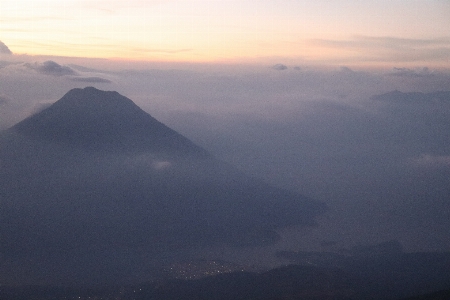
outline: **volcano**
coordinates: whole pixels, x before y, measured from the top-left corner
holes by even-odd
[[[106,91],[101,91],[92,87],[81,89],[73,89],[51,106],[43,111],[26,119],[12,127],[13,130],[25,136],[32,138],[70,145],[76,147],[80,147],[85,149],[100,150],[137,152],[158,152],[191,154],[195,156],[207,156],[206,151],[197,146],[181,135],[159,122],[137,106],[129,99],[116,92]]]
[[[215,158],[205,150],[158,121],[125,97],[116,92],[101,91],[92,87],[73,89],[51,106],[11,127],[0,134],[0,265],[0,280],[12,280],[14,284],[39,282],[58,283],[61,278],[82,279],[91,283],[98,279],[114,281],[134,272],[130,266],[145,266],[148,256],[157,257],[169,252],[215,245],[227,245],[236,247],[268,245],[277,242],[276,230],[290,226],[315,225],[314,218],[326,210],[323,204],[298,194],[271,186],[260,180],[247,176],[228,164]],[[13,266],[16,261],[27,261],[27,272]]]

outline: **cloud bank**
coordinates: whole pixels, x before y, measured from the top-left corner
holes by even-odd
[[[288,67],[286,65],[282,64],[274,64],[276,65],[272,66],[272,69],[280,71],[288,69]]]
[[[385,36],[356,36],[351,39],[338,40],[324,39],[316,39],[310,40],[310,43],[315,46],[333,49],[337,51],[351,51],[356,54],[349,58],[345,56],[341,57],[341,60],[349,61],[370,62],[401,62],[406,63],[417,62],[438,63],[445,64],[448,60],[450,56],[450,38],[446,37],[431,39],[410,39]]]
[[[10,98],[5,95],[1,95],[0,93],[0,105],[3,105],[8,104],[11,100]]]
[[[419,157],[413,160],[413,161],[419,165],[427,166],[432,167],[450,167],[450,155],[440,155],[424,154]]]
[[[270,64],[259,66],[222,66],[170,65],[158,64],[132,69],[127,63],[115,69],[109,64],[107,70],[79,60],[72,62],[58,58],[52,58],[60,67],[69,66],[78,75],[51,76],[19,64],[10,64],[0,69],[0,93],[11,100],[3,103],[0,113],[3,128],[14,124],[35,111],[35,107],[61,97],[71,88],[89,85],[104,89],[106,83],[96,78],[108,79],[107,88],[127,96],[156,118],[205,148],[217,157],[234,165],[252,176],[259,177],[275,185],[294,190],[325,202],[331,207],[325,229],[305,234],[303,241],[293,234],[282,240],[291,247],[321,247],[315,241],[334,240],[343,246],[351,246],[358,242],[375,243],[395,238],[400,240],[407,250],[447,249],[446,234],[439,226],[448,223],[444,205],[435,191],[446,191],[446,158],[449,154],[448,141],[450,110],[447,92],[450,72],[429,67],[415,69],[399,63],[396,68],[385,71],[362,70],[345,66],[325,69],[295,64],[280,72],[275,72]],[[429,206],[428,210],[423,209],[427,204],[416,196],[412,197],[411,191],[426,195]],[[441,167],[435,169],[417,161],[427,162],[440,161]],[[164,163],[150,163],[149,168],[167,167]],[[427,215],[430,210],[437,211],[434,220]],[[419,222],[428,222],[428,227],[418,227]],[[169,171],[170,166],[159,171]]]
[[[110,80],[99,77],[73,77],[71,80],[78,82],[95,83],[111,83],[111,81]]]
[[[25,66],[38,72],[42,74],[53,76],[58,76],[75,75],[77,74],[73,69],[67,66],[63,66],[55,62],[50,60],[51,61],[46,61],[42,63],[37,63],[31,64],[29,63],[25,64]]]

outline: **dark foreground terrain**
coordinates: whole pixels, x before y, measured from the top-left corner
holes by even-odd
[[[0,287],[0,299],[4,300],[79,299],[175,299],[179,300],[204,299],[215,299],[219,300],[238,299],[244,300],[295,299],[392,299],[427,300],[450,299],[450,253],[379,253],[373,252],[348,255],[334,254],[332,259],[330,253],[288,253],[293,257],[309,260],[309,265],[294,264],[259,273],[243,271],[226,273],[190,280],[168,278],[136,285],[100,287],[95,288],[35,286],[19,287]],[[279,255],[288,255],[287,252]]]

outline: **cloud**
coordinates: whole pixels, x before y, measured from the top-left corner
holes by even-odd
[[[425,61],[443,62],[447,63],[450,56],[450,38],[422,39],[409,39],[385,36],[378,37],[368,36],[356,36],[351,39],[343,40],[319,39],[313,39],[309,41],[313,44],[311,45],[334,49],[337,51],[352,51],[353,53],[351,60],[355,62],[355,59],[366,61],[414,62]]]
[[[183,49],[164,49],[140,48],[135,48],[132,50],[139,52],[156,53],[175,54],[179,53],[188,52],[192,51],[192,49],[187,49],[189,48]]]
[[[94,76],[92,77],[74,77],[70,80],[78,82],[97,83],[111,83],[111,81],[110,80],[99,77]]]
[[[172,166],[173,164],[172,162],[165,160],[158,159],[155,155],[148,153],[145,154],[127,157],[125,161],[125,165],[127,168],[134,169],[138,168],[140,169],[145,168],[143,169],[149,168],[155,170],[163,170],[168,168]]]
[[[310,41],[314,43],[314,44],[322,46],[332,47],[349,48],[367,48],[378,47],[395,48],[416,47],[450,47],[450,38],[426,39],[410,39],[393,37],[385,36],[378,37],[372,36],[356,36],[352,39],[346,40],[314,39]]]
[[[0,69],[7,67],[10,65],[14,64],[13,62],[7,61],[0,61]]]
[[[273,66],[272,65],[272,69],[280,71],[288,69],[288,67],[286,65],[282,64],[277,64]]]
[[[6,54],[11,55],[12,53],[8,47],[1,41],[0,42],[0,54]]]
[[[422,166],[431,167],[450,167],[450,155],[438,155],[422,154],[420,157],[413,159],[413,162],[418,165]]]
[[[7,104],[11,102],[11,99],[5,95],[1,94],[0,95],[0,106]]]
[[[137,8],[142,7],[145,2],[145,7],[166,4],[174,0],[167,0],[163,2],[154,0],[148,0],[144,2],[137,0],[129,0],[125,2],[117,1],[100,0],[92,1],[88,0],[84,0],[77,4],[80,5],[85,9],[102,11],[106,13],[115,13],[119,12],[124,9]]]
[[[398,98],[406,101],[396,101],[395,93],[384,102],[363,101],[371,96],[395,90],[427,93],[439,90],[448,90],[449,75],[443,71],[401,68],[403,64],[395,64],[398,68],[385,72],[363,72],[349,64],[353,70],[344,67],[331,70],[322,70],[302,65],[302,71],[275,72],[272,67],[278,60],[260,67],[232,73],[224,69],[209,71],[185,68],[179,65],[156,65],[137,71],[109,72],[70,65],[61,58],[53,58],[62,65],[70,66],[79,76],[48,77],[20,65],[0,69],[0,94],[5,93],[14,100],[0,108],[0,112],[9,118],[12,104],[21,104],[18,108],[29,112],[35,103],[60,98],[69,88],[83,86],[83,79],[78,81],[73,78],[105,77],[113,80],[108,89],[117,90],[133,99],[156,118],[203,146],[214,155],[240,168],[250,174],[280,186],[301,192],[331,203],[330,218],[333,226],[327,227],[328,223],[322,224],[309,239],[302,237],[302,244],[310,248],[322,240],[335,240],[339,243],[364,242],[366,237],[393,238],[396,232],[406,232],[410,237],[403,237],[413,250],[428,245],[416,235],[416,230],[424,221],[441,219],[424,219],[420,222],[411,222],[412,227],[392,225],[387,231],[382,228],[388,225],[378,220],[398,220],[406,215],[398,212],[412,206],[408,190],[427,191],[431,185],[420,184],[412,175],[447,170],[449,158],[448,145],[443,137],[447,136],[449,125],[448,101],[425,101],[414,101],[425,97],[421,94],[399,94]],[[121,169],[126,173],[131,169],[169,176],[179,165],[174,161],[171,166],[165,157],[131,157]],[[95,66],[91,60],[76,60],[80,65]],[[435,206],[436,199],[427,196],[429,207]],[[104,62],[107,70],[114,68],[113,62]],[[449,230],[437,232],[447,239]],[[437,235],[430,231],[430,241]],[[438,182],[432,186],[446,188]],[[337,65],[348,65],[344,62]]]
[[[54,76],[76,75],[77,73],[71,68],[67,66],[63,66],[53,61],[49,60],[42,63],[38,63],[30,64],[29,63],[25,64],[25,66],[38,72],[42,74]]]
[[[435,74],[431,72],[430,72],[429,68],[426,67],[419,69],[400,68],[394,67],[392,73],[389,73],[389,75],[404,77],[423,77],[434,76]]]
[[[410,113],[415,111],[412,117],[416,117],[421,116],[422,118],[427,117],[432,118],[436,121],[445,116],[446,119],[450,113],[450,91],[441,91],[430,93],[414,92],[404,93],[397,90],[379,95],[372,96],[371,99],[389,105],[387,109],[390,111],[394,108],[394,105],[401,107],[401,111]],[[435,113],[439,109],[439,115]],[[398,114],[398,111],[394,112]],[[419,123],[419,120],[415,121]]]
[[[68,76],[71,81],[79,82],[92,83],[111,83],[112,81],[108,79],[97,76],[101,71],[95,69],[74,65],[62,65],[55,62],[56,61],[48,60],[44,62],[25,63],[21,65],[35,71],[39,73],[44,75],[48,75],[57,77]]]
[[[77,71],[83,72],[94,73],[104,73],[104,71],[100,70],[95,68],[87,67],[84,66],[71,63],[71,64],[66,65]]]
[[[153,166],[154,169],[159,170],[165,169],[171,166],[172,164],[171,162],[167,161],[155,161],[152,166]]]
[[[38,103],[32,108],[31,115],[36,114],[51,106],[54,103],[47,102],[45,103]]]

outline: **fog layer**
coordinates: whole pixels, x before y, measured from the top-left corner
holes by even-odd
[[[251,248],[241,253],[211,250],[211,256],[221,253],[226,258],[249,262],[255,261],[256,253],[262,257],[280,249],[324,250],[325,242],[331,242],[337,248],[397,239],[409,251],[434,250],[450,250],[449,222],[450,151],[449,147],[450,121],[450,96],[447,92],[450,76],[447,71],[424,68],[410,69],[399,66],[390,70],[353,70],[346,67],[323,69],[306,66],[292,66],[283,62],[273,66],[172,66],[156,65],[138,69],[122,67],[103,71],[100,63],[94,68],[87,68],[81,59],[72,64],[66,59],[50,58],[54,63],[16,60],[6,59],[0,65],[0,126],[7,128],[64,95],[71,88],[92,85],[105,90],[114,90],[134,100],[138,105],[157,119],[184,135],[216,157],[230,163],[249,175],[261,178],[270,183],[300,193],[328,204],[329,211],[319,218],[319,227],[311,229],[293,227],[280,231],[282,238],[277,245],[265,248],[263,253]]]

